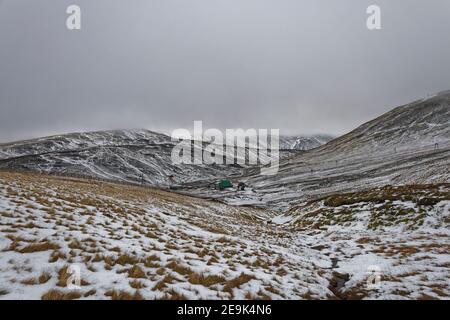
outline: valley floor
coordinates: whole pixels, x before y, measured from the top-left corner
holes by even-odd
[[[96,181],[25,173],[0,172],[0,299],[362,299],[448,299],[450,295],[450,201],[448,184],[433,188],[432,201],[417,203],[404,199],[388,199],[382,203],[411,208],[402,219],[382,216],[390,212],[396,217],[400,213],[374,207],[369,198],[348,203],[339,199],[307,203],[284,214],[248,207],[231,206],[219,202],[195,198],[157,190]],[[73,271],[80,268],[80,288],[68,288],[67,284],[73,283]],[[412,215],[417,223],[411,225],[408,215]]]

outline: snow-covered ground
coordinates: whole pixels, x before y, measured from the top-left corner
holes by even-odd
[[[407,298],[411,299],[449,298],[450,288],[450,184],[435,184],[431,185],[388,186],[354,193],[337,194],[304,203],[272,219],[272,222],[300,233],[309,232],[311,246],[334,260],[336,276],[341,279],[348,277],[344,287],[336,294],[342,298],[352,298],[365,297],[368,278],[374,279],[374,271],[379,277],[380,283],[371,291],[370,298],[393,299]]]
[[[240,207],[156,190],[88,180],[19,173],[0,172],[0,299],[181,299],[294,299],[401,298],[450,298],[450,281],[449,186],[425,187],[416,192],[422,200],[418,203],[406,199],[407,191],[398,192],[406,196],[390,200],[392,205],[412,209],[404,214],[418,222],[412,226],[398,219],[377,214],[375,225],[367,207],[373,205],[371,201],[346,203],[337,197],[304,204],[283,214],[247,207]],[[73,289],[66,287],[74,264],[80,268],[81,287]],[[331,221],[327,211],[332,210],[337,218]],[[352,213],[346,213],[352,205]]]
[[[2,226],[0,233],[1,254],[0,259],[0,290],[3,298],[33,299],[63,297],[95,298],[126,297],[156,299],[185,297],[190,299],[271,298],[301,298],[309,292],[317,297],[330,295],[326,279],[317,275],[321,265],[327,265],[326,259],[309,259],[307,253],[314,250],[308,249],[305,256],[296,255],[289,248],[277,245],[278,234],[275,229],[265,227],[264,221],[270,220],[270,214],[260,210],[229,207],[223,204],[176,195],[160,191],[88,181],[29,175],[0,173],[1,189],[0,207]],[[80,290],[71,291],[66,288],[67,269],[72,263],[80,266],[83,286]]]

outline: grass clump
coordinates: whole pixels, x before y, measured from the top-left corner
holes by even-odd
[[[51,289],[42,295],[41,299],[44,300],[71,300],[78,299],[82,296],[81,293],[77,292],[65,292],[55,289]]]

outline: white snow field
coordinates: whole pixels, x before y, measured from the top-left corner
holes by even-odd
[[[0,176],[0,299],[363,299],[448,299],[450,275],[449,184],[415,186],[330,197],[304,203],[282,214],[248,207],[237,207],[209,200],[199,199],[158,190],[89,180],[3,171]],[[77,265],[81,272],[80,288],[67,287],[73,265]]]

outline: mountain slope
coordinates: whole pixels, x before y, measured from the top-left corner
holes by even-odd
[[[236,166],[214,165],[191,165],[187,164],[173,165],[171,159],[171,153],[173,148],[179,141],[174,141],[168,136],[146,130],[119,130],[95,132],[76,133],[0,145],[0,168],[17,169],[57,174],[91,177],[114,181],[166,187],[170,185],[203,178],[215,179],[224,175],[236,175],[241,173],[240,168]]]
[[[214,180],[241,175],[243,166],[237,165],[208,165],[172,164],[171,155],[172,149],[179,141],[172,141],[170,136],[142,129],[140,130],[123,130],[77,133],[66,134],[4,144],[0,144],[0,168],[25,170],[56,174],[80,176],[96,178],[119,182],[123,182],[162,187],[174,186],[198,180]],[[328,138],[306,138],[307,143],[301,145],[302,149],[318,146]],[[300,147],[290,150],[300,138],[296,137],[290,144],[285,145],[286,149],[281,156],[288,156],[295,152]],[[253,148],[246,148],[247,155],[258,151]],[[223,148],[222,156],[226,156],[228,150]],[[206,148],[206,143],[201,147]]]
[[[272,176],[260,176],[258,168],[248,168],[242,178],[250,188],[245,194],[232,192],[218,194],[205,189],[199,190],[196,194],[218,198],[236,204],[243,203],[282,209],[287,209],[296,203],[312,197],[318,197],[339,192],[354,191],[391,184],[437,183],[450,181],[450,90],[430,98],[418,101],[397,108],[320,147],[281,159],[278,173]]]
[[[281,136],[279,143],[280,150],[295,150],[304,151],[316,148],[332,140],[333,138],[332,136],[324,135],[316,135],[314,136]]]
[[[88,180],[31,174],[0,172],[0,214],[2,221],[0,232],[0,299],[178,299],[300,299],[308,296],[331,297],[326,273],[327,261],[317,256],[315,251],[303,246],[301,255],[287,246],[288,235],[262,223],[272,216],[269,212],[248,208],[233,208],[217,202],[201,200],[153,189]],[[67,288],[68,268],[75,264],[80,268],[81,288],[73,289]]]
[[[448,251],[450,247],[449,210],[448,184],[438,187],[418,186],[413,190],[396,190],[395,206],[408,206],[408,196],[419,194],[422,200],[417,206],[429,208],[427,215],[413,223],[406,223],[395,217],[395,226],[389,214],[376,216],[377,228],[361,227],[368,214],[353,207],[352,219],[347,219],[346,204],[336,197],[310,203],[283,216],[276,216],[271,211],[245,207],[235,207],[214,201],[204,200],[153,189],[77,178],[69,178],[27,173],[0,172],[0,299],[296,299],[448,299],[450,295],[448,280],[450,276]],[[68,288],[73,267],[79,268],[79,288]],[[348,198],[353,202],[375,200],[367,194],[355,194]],[[375,267],[381,281],[374,288],[370,279]],[[322,208],[336,211],[336,219],[324,212],[317,212]],[[408,217],[420,215],[420,211],[406,212]],[[423,201],[425,196],[435,198],[435,202]]]

